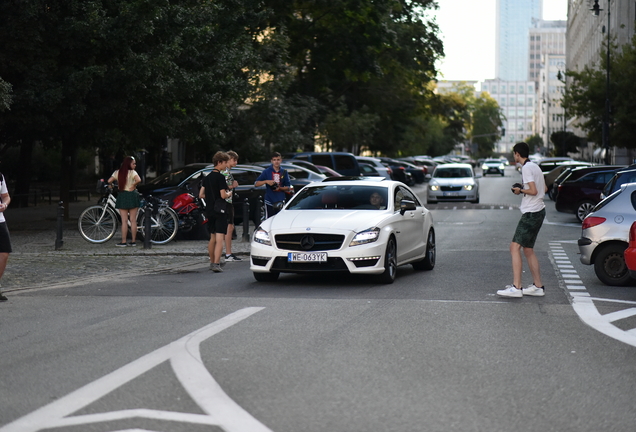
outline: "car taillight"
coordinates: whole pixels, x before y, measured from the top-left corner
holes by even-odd
[[[632,248],[636,248],[636,222],[633,222],[630,228],[629,235],[629,247]]]
[[[582,224],[582,229],[584,230],[601,224],[605,222],[607,218],[590,216],[585,218]]]
[[[391,168],[389,167],[387,167],[387,173],[388,171],[389,175],[392,175],[393,172]]]

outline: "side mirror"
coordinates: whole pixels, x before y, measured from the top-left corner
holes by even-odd
[[[425,177],[425,179],[430,180],[432,177],[432,175],[430,174],[426,174]]]
[[[416,206],[415,202],[411,200],[404,199],[400,201],[400,215],[404,215],[406,211],[409,211],[416,210]]]

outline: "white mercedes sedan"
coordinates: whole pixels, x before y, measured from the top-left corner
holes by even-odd
[[[251,269],[257,281],[276,281],[281,273],[326,272],[348,272],[354,274],[376,274],[383,283],[390,284],[395,280],[398,266],[410,264],[417,270],[432,270],[435,264],[436,252],[434,227],[431,213],[421,202],[413,191],[402,183],[383,179],[371,179],[363,178],[340,180],[334,178],[310,184],[296,194],[278,214],[264,221],[253,235],[251,245]]]

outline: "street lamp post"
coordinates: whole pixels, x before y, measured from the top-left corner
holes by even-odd
[[[610,115],[611,111],[610,100],[610,8],[610,0],[608,0],[607,7],[607,36],[606,81],[606,93],[605,108],[602,131],[602,143],[605,150],[605,164],[611,164],[610,151]],[[599,16],[600,11],[602,10],[599,5],[598,0],[594,0],[594,4],[591,10],[592,10],[595,16]]]

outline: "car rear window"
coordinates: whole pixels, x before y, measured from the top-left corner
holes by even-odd
[[[332,168],[334,168],[331,156],[330,154],[323,155],[317,154],[313,154],[312,157],[312,163],[315,165],[319,165],[326,166]]]
[[[334,155],[335,162],[336,166],[336,170],[349,170],[354,169],[356,168],[354,164],[354,158],[348,155]]]

